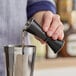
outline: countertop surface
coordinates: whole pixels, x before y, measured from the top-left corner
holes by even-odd
[[[75,66],[76,68],[76,57],[66,57],[68,58],[64,57],[65,58],[59,57],[61,58],[49,59],[39,59],[35,60],[35,64],[34,68],[37,69],[42,69],[55,68],[68,67],[74,67]]]

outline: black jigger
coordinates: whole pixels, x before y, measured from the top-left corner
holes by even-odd
[[[32,18],[30,19],[29,19],[25,25],[25,29],[24,27],[23,31],[26,31],[38,37],[43,40],[51,47],[54,52],[54,53],[58,53],[62,47],[64,43],[64,41],[56,40],[51,39],[53,38],[48,37],[46,33],[45,33],[37,22]]]

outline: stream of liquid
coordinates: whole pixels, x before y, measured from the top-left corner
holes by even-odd
[[[23,59],[22,57],[23,66],[22,64],[23,68],[23,76],[31,76],[30,73],[28,62],[28,56],[26,55],[25,54],[24,50],[26,49],[24,49],[26,45],[25,44],[25,37],[26,31],[23,30],[22,33],[22,55]],[[28,51],[27,49],[26,51]],[[26,59],[25,60],[25,58],[26,58]],[[26,63],[25,64],[25,62],[26,62]],[[26,67],[26,65],[27,65],[27,66]],[[24,67],[25,67],[25,68],[24,69]],[[26,74],[25,75],[25,73],[26,73]]]
[[[25,31],[22,31],[22,54],[24,54],[24,50],[25,42]]]
[[[24,62],[24,53],[25,41],[25,31],[22,31],[22,46],[21,44],[22,48],[22,62]],[[22,75],[24,76],[25,75],[24,72],[24,68],[23,70],[23,74]],[[24,63],[22,63],[22,67],[24,67]],[[25,66],[25,68],[26,68],[26,67]]]
[[[24,54],[25,52],[24,51],[25,49],[24,49],[26,45],[26,43],[25,42],[27,42],[27,41],[25,41],[25,38],[26,37],[25,34],[26,34],[26,31],[25,30],[22,31],[22,43],[21,46],[22,46],[22,55],[23,55],[23,57],[26,55]],[[25,72],[23,71],[23,76],[26,76],[27,75],[27,76],[33,76],[33,65],[34,65],[34,63],[31,63],[32,67],[30,66],[30,68],[29,68],[29,65],[27,64],[27,67],[26,68],[27,68],[27,72],[29,73],[25,75]],[[24,62],[25,59],[23,58],[22,62]],[[24,65],[26,65],[23,63],[23,67],[25,67]],[[34,61],[34,58],[33,59],[32,61]],[[28,70],[28,68],[30,69]],[[34,56],[31,56],[34,57]],[[28,59],[28,58],[27,58]],[[28,62],[28,61],[27,61]],[[28,71],[29,71],[29,72]]]

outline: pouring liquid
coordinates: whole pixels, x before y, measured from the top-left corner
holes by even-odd
[[[23,70],[23,76],[32,76],[30,73],[31,71],[29,67],[29,63],[28,62],[29,57],[26,53],[25,55],[24,49],[25,51],[25,37],[26,31],[23,30],[22,33],[22,58],[23,56],[22,60],[23,64],[22,62]],[[27,49],[26,51],[28,51]]]
[[[22,54],[24,54],[24,50],[25,42],[25,31],[22,31],[22,42],[21,40],[22,44]]]

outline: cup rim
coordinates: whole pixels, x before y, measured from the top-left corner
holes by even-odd
[[[21,45],[6,45],[3,47],[21,47],[23,46]],[[25,45],[23,47],[37,47],[34,45]]]

